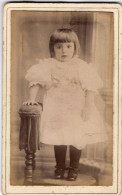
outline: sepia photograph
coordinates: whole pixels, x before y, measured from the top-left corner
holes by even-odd
[[[4,10],[5,34],[4,39],[5,43],[4,54],[4,80],[3,85],[5,85],[4,94],[6,109],[4,113],[4,124],[3,131],[7,131],[4,135],[4,149],[5,153],[4,182],[8,194],[14,191],[18,193],[25,193],[30,189],[30,193],[37,193],[36,189],[38,188],[38,193],[69,193],[73,189],[73,193],[84,194],[88,192],[97,193],[101,193],[105,190],[105,194],[110,193],[118,194],[119,188],[117,182],[119,177],[118,173],[120,160],[118,156],[120,149],[118,147],[120,142],[119,137],[120,133],[119,124],[119,77],[118,42],[115,42],[115,36],[118,41],[118,15],[117,5],[113,9],[103,6],[106,10],[102,10],[97,3],[95,10],[91,4],[91,7],[80,4],[75,7],[72,3],[67,10],[67,4],[21,4],[13,3],[7,5]]]

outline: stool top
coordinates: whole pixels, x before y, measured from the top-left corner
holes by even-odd
[[[40,105],[22,105],[20,109],[19,110],[19,114],[22,115],[40,115],[42,112],[42,106]]]

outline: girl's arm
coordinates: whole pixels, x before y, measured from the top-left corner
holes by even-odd
[[[24,101],[23,105],[37,105],[38,103],[36,101],[36,97],[40,88],[40,86],[38,83],[37,85],[31,86],[29,89],[29,98],[25,103]]]
[[[82,111],[82,117],[84,121],[88,120],[90,116],[91,112],[91,106],[94,101],[94,92],[92,91],[87,90],[86,92],[85,105]]]

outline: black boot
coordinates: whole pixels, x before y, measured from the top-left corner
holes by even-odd
[[[66,169],[57,167],[55,171],[55,178],[58,179],[63,179],[64,178],[64,174],[65,170]]]
[[[69,167],[68,178],[69,181],[75,181],[77,179],[78,173],[79,172],[78,168]]]

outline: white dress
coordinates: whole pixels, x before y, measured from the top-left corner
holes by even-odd
[[[67,62],[60,62],[53,58],[46,59],[42,60],[36,65],[32,66],[27,72],[26,79],[30,82],[30,86],[34,85],[38,83],[39,84],[46,89],[45,92],[43,104],[43,110],[41,118],[40,127],[40,142],[47,144],[56,145],[72,145],[79,149],[81,149],[89,144],[106,141],[107,137],[105,130],[104,123],[102,118],[96,107],[94,101],[91,108],[92,112],[89,120],[83,122],[81,113],[84,106],[85,100],[85,89],[95,91],[100,88],[102,88],[102,82],[100,78],[96,72],[93,67],[92,67],[82,60],[76,57]]]

